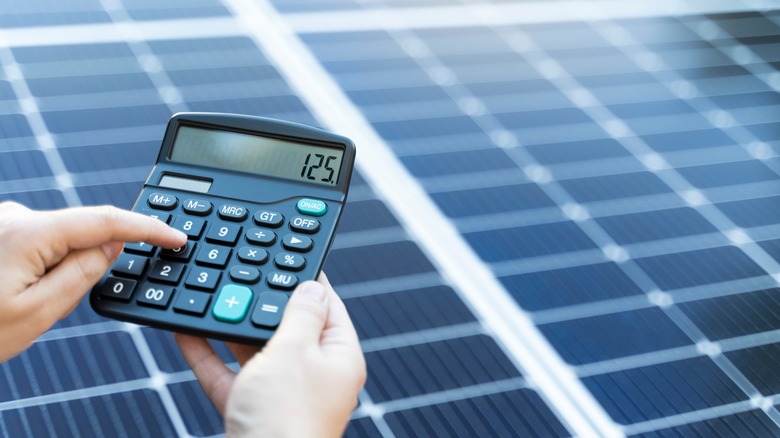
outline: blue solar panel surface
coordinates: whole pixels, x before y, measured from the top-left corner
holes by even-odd
[[[154,162],[167,118],[176,111],[218,111],[262,115],[337,130],[317,99],[333,97],[346,122],[376,136],[376,142],[358,144],[358,166],[337,239],[325,268],[352,315],[366,355],[370,375],[346,436],[565,436],[586,434],[645,436],[780,435],[780,379],[775,371],[780,361],[780,184],[780,11],[730,5],[673,13],[663,9],[638,15],[600,0],[585,5],[607,11],[597,19],[557,16],[555,2],[363,1],[173,1],[119,0],[29,3],[0,0],[0,198],[42,209],[104,204],[130,208]],[[0,433],[4,436],[213,436],[224,434],[223,422],[193,377],[169,333],[99,318],[85,302],[20,356],[0,365]],[[387,151],[407,173],[388,183],[371,174],[376,165],[361,161],[360,152]],[[466,249],[441,252],[419,232],[450,225]],[[417,186],[436,209],[434,217],[417,214],[413,192],[405,205],[387,192]],[[310,58],[321,81],[300,86],[295,61]],[[452,265],[469,277],[491,276],[483,291],[456,282]],[[257,4],[283,28],[245,24]],[[516,345],[529,345],[546,362],[541,372]],[[512,315],[531,322],[527,331],[500,329],[513,326]],[[215,342],[218,353],[235,365],[226,346]],[[479,266],[457,265],[472,256]]]

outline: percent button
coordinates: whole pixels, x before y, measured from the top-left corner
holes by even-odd
[[[276,256],[274,261],[276,266],[281,269],[293,271],[298,271],[302,270],[305,266],[306,262],[305,258],[299,255],[292,254],[286,253],[281,253]]]

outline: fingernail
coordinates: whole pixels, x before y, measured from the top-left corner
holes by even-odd
[[[322,302],[326,296],[326,292],[324,287],[320,283],[312,281],[306,281],[296,290],[295,294],[300,297],[303,298],[318,302]]]
[[[109,260],[114,260],[118,256],[121,251],[123,247],[123,242],[110,242],[102,245],[102,249]]]

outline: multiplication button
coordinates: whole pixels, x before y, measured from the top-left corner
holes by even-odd
[[[245,246],[238,249],[238,258],[241,262],[249,264],[258,265],[262,265],[267,261],[269,257],[268,252],[262,249],[248,246]]]

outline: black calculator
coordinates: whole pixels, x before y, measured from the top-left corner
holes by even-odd
[[[101,315],[135,323],[218,339],[259,345],[268,340],[278,325],[291,292],[302,281],[316,279],[326,259],[347,197],[355,155],[355,145],[348,139],[320,129],[283,121],[242,115],[207,113],[179,113],[170,118],[157,161],[132,210],[160,220],[188,235],[189,240],[184,247],[168,250],[141,243],[126,244],[123,252],[101,281],[91,291],[90,302],[94,310]]]

